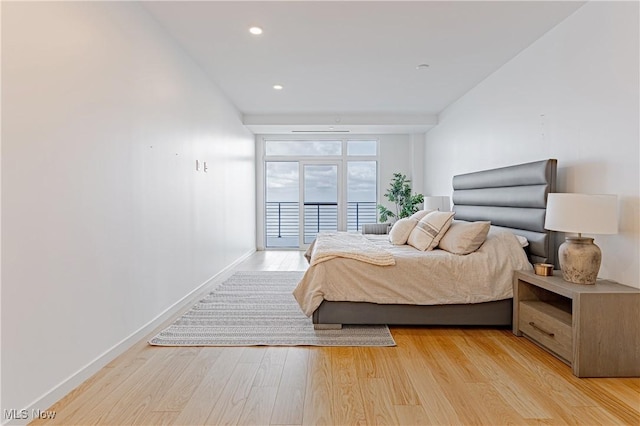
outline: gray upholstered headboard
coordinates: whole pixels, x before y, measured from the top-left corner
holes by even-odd
[[[556,180],[557,160],[550,159],[541,161],[453,176],[453,201],[456,220],[475,221],[491,221],[491,225],[511,229],[515,234],[525,236],[529,242],[528,253],[530,262],[555,263],[555,249],[551,232],[544,229],[547,198],[547,194],[556,190]]]

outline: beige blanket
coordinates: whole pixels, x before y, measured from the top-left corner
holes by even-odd
[[[377,246],[360,234],[355,233],[337,232],[321,233],[317,235],[311,254],[310,265],[313,266],[326,261],[339,257],[352,259],[378,266],[387,266],[394,265],[395,261],[393,255],[388,251]]]
[[[311,315],[323,300],[365,302],[385,304],[411,304],[422,305],[478,303],[512,297],[512,278],[514,270],[531,270],[532,266],[528,261],[526,254],[513,233],[492,228],[484,244],[475,252],[468,255],[455,255],[439,249],[427,252],[422,252],[408,245],[394,246],[389,243],[387,235],[366,237],[374,245],[391,253],[395,258],[396,265],[390,266],[377,266],[347,258],[338,257],[310,266],[293,294],[306,315]]]

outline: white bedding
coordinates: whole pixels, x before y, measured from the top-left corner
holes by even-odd
[[[312,248],[311,253],[310,265],[312,266],[339,257],[348,258],[375,265],[384,266],[394,265],[395,261],[393,255],[388,251],[371,242],[364,235],[357,233],[335,232],[327,232],[318,234]]]
[[[396,261],[394,266],[378,266],[347,258],[336,258],[310,266],[293,293],[305,314],[310,316],[323,300],[336,301],[369,302],[383,304],[414,304],[421,305],[478,303],[512,298],[512,276],[514,270],[531,270],[532,266],[514,234],[492,227],[484,244],[476,251],[467,255],[456,255],[437,249],[426,253],[407,245],[394,246],[389,243],[387,235],[372,235],[366,237],[373,243],[391,253]]]

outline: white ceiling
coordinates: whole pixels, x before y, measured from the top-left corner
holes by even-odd
[[[182,45],[245,116],[245,124],[256,133],[290,132],[294,130],[347,130],[360,133],[376,132],[397,133],[426,131],[434,125],[440,112],[584,4],[572,1],[409,1],[346,2],[336,1],[261,1],[255,2],[233,1],[159,1],[141,3]],[[262,36],[253,36],[247,30],[254,24],[265,29]],[[427,70],[417,70],[416,66],[423,63],[430,65]],[[285,89],[277,91],[271,87],[281,83]]]

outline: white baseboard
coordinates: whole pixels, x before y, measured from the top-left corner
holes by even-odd
[[[65,380],[37,399],[26,408],[19,412],[28,414],[28,419],[18,419],[5,422],[4,415],[2,425],[24,425],[36,419],[30,417],[35,411],[47,412],[46,407],[50,407],[88,379],[109,363],[141,340],[154,330],[193,302],[195,298],[217,279],[228,273],[239,264],[253,254],[256,250],[252,249],[225,268],[208,279],[200,285],[139,329],[109,349]]]

